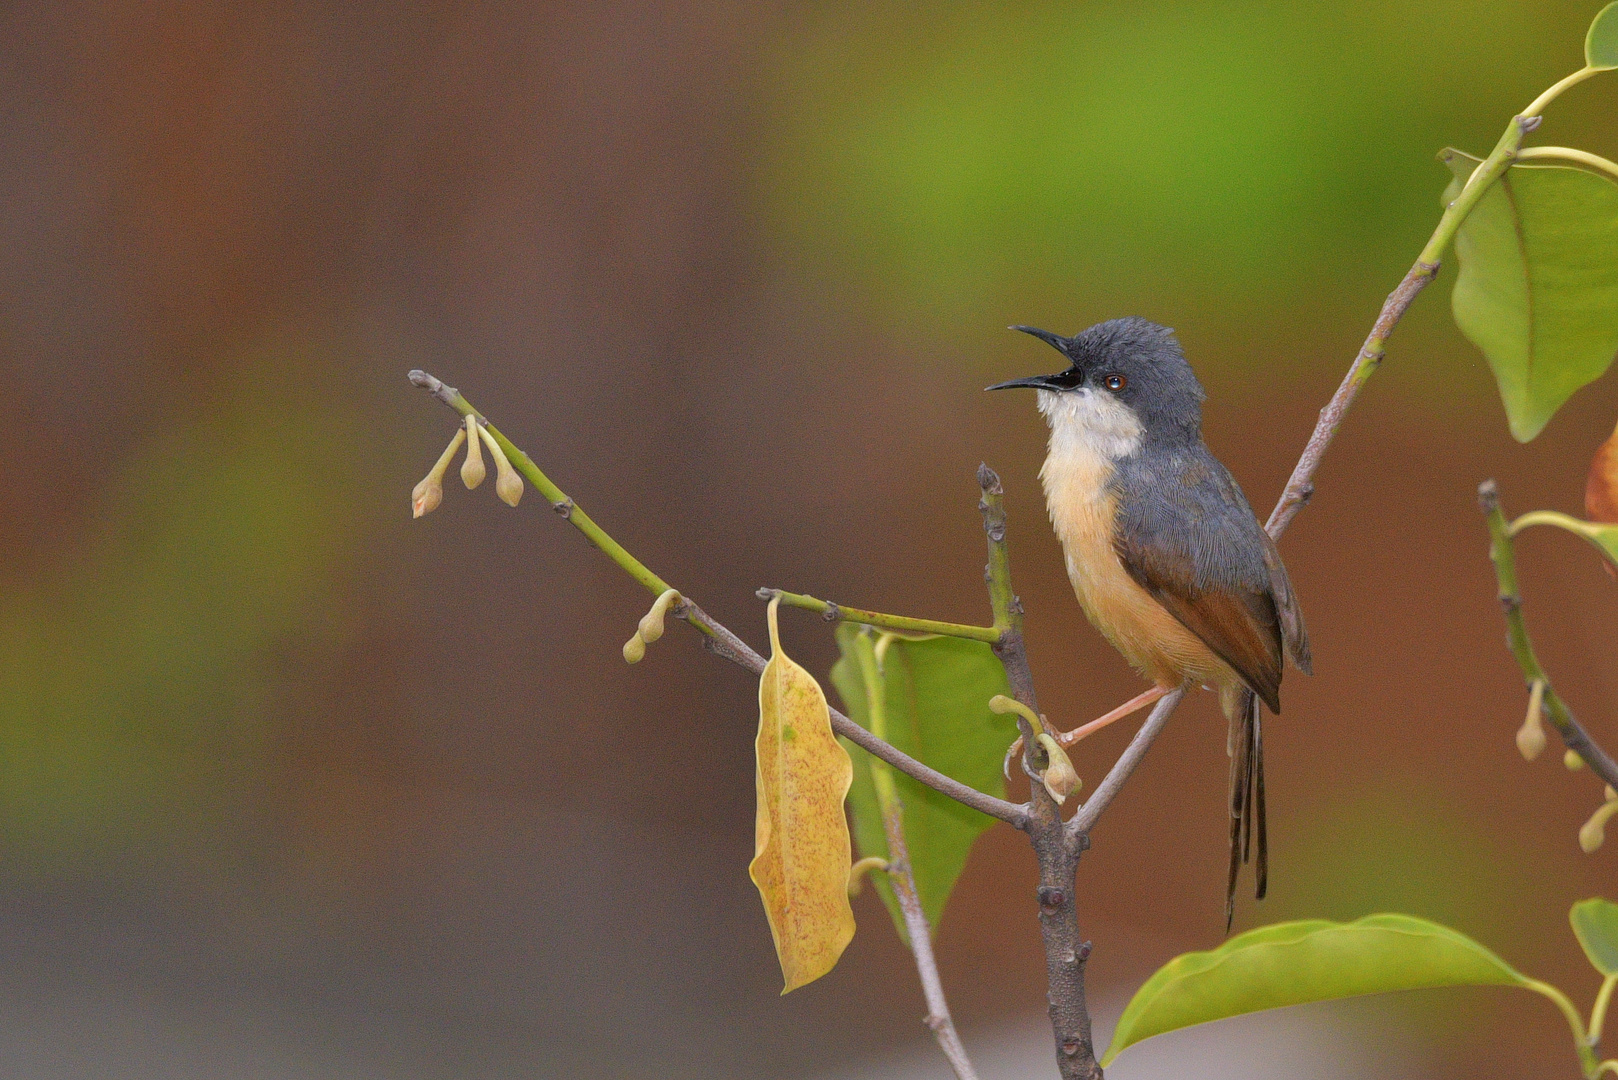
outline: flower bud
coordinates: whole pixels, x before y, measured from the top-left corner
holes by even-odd
[[[988,704],[990,711],[998,715],[1017,714],[1027,721],[1036,733],[1049,729],[1043,718],[1026,705],[1008,696],[998,694],[991,698]]]
[[[443,491],[441,476],[428,475],[415,486],[412,493],[413,518],[418,518],[434,510],[441,504]]]
[[[1604,841],[1604,826],[1614,813],[1618,813],[1618,801],[1610,799],[1601,804],[1579,831],[1578,836],[1581,849],[1588,855],[1601,847]]]
[[[1585,763],[1581,757],[1572,749],[1569,749],[1564,752],[1563,762],[1566,768],[1570,771],[1576,771],[1584,767]]]
[[[664,621],[666,613],[670,607],[681,599],[680,594],[675,589],[668,589],[659,596],[645,616],[639,622],[639,636],[648,644],[657,641],[664,634]]]
[[[492,433],[480,425],[479,429],[495,461],[497,472],[497,477],[495,489],[498,497],[512,507],[517,507],[525,488],[522,481]]]
[[[442,479],[453,456],[466,436],[466,430],[459,428],[446,449],[426,476],[415,487],[412,493],[413,518],[419,518],[437,508],[442,498]]]
[[[1040,733],[1037,741],[1047,754],[1049,763],[1041,778],[1044,786],[1051,796],[1059,804],[1082,788],[1082,782],[1067,755],[1053,737],[1047,733]]]
[[[1545,684],[1543,680],[1535,680],[1532,686],[1527,713],[1523,723],[1516,735],[1516,745],[1526,761],[1534,761],[1543,750],[1547,742],[1542,722],[1543,706],[1543,696]]]
[[[625,643],[622,650],[625,663],[633,664],[637,663],[645,656],[646,644],[638,631],[634,636]]]
[[[486,475],[486,471],[481,452],[481,440],[477,433],[479,425],[474,415],[469,414],[466,418],[468,438],[467,453],[461,469],[461,477],[465,486],[469,489],[474,489],[482,483]]]

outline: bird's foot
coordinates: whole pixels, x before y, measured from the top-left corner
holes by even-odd
[[[1055,734],[1056,741],[1064,748],[1071,746],[1089,735],[1152,704],[1170,692],[1173,687],[1155,686],[1096,719],[1068,732]],[[1019,736],[1008,749],[1003,762],[1003,771],[1009,779],[1011,763],[1023,750],[1023,739]]]

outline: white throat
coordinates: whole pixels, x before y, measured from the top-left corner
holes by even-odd
[[[1135,453],[1142,443],[1143,427],[1133,410],[1113,396],[1085,388],[1060,392],[1038,390],[1038,407],[1051,428],[1048,462],[1077,465],[1082,462],[1091,466],[1110,465]]]

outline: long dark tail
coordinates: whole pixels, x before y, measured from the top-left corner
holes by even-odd
[[[1267,891],[1268,857],[1261,707],[1255,695],[1244,688],[1231,718],[1229,799],[1230,805],[1230,852],[1227,884],[1226,929],[1228,934],[1233,918],[1235,889],[1240,866],[1250,861],[1256,837],[1256,898],[1263,899]]]

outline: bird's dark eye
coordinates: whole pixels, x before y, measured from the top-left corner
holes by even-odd
[[[1102,379],[1104,387],[1112,392],[1116,393],[1121,391],[1127,386],[1127,380],[1123,375],[1114,373],[1106,376]]]

